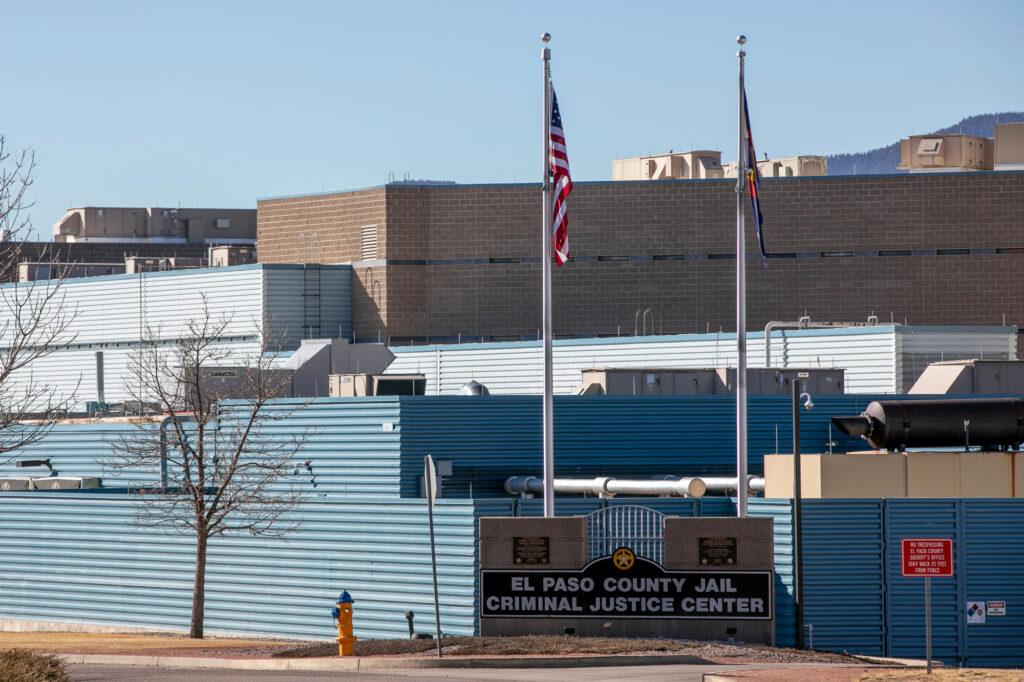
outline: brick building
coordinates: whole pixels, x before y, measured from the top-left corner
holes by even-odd
[[[752,228],[748,237],[748,324],[755,329],[770,320],[792,320],[807,313],[817,320],[862,321],[870,315],[917,324],[1002,324],[1024,325],[1024,304],[1020,281],[1024,260],[1024,171],[912,175],[766,178],[761,189],[770,264],[761,266]],[[540,321],[539,231],[540,195],[537,184],[421,185],[401,183],[363,190],[269,199],[258,201],[259,259],[263,262],[354,262],[353,330],[358,339],[389,337],[393,341],[535,338]],[[647,331],[692,332],[734,328],[734,182],[727,180],[670,180],[638,182],[579,182],[570,198],[570,245],[574,260],[554,273],[555,336],[632,335],[638,312],[648,308]]]

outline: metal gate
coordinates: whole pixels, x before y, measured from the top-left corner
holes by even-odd
[[[663,524],[664,514],[653,509],[640,506],[627,505],[606,507],[587,515],[588,560],[611,555],[618,547],[628,547],[637,555],[662,563],[663,551]]]

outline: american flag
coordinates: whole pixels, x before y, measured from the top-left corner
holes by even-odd
[[[765,248],[763,230],[763,219],[758,196],[760,178],[750,121],[746,95],[744,87],[743,98],[744,130],[747,146],[747,168],[745,169],[756,233],[763,262],[767,265],[768,260]]]
[[[561,267],[569,258],[567,229],[568,221],[566,200],[572,189],[565,139],[556,95],[553,86],[551,92],[550,146],[549,157],[550,170],[553,186],[552,225],[553,244],[556,263]]]

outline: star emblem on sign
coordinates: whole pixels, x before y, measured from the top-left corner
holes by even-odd
[[[620,548],[614,552],[612,559],[615,566],[621,570],[627,570],[631,568],[635,561],[635,555],[629,548]]]

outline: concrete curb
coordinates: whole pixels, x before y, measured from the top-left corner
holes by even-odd
[[[562,668],[694,664],[705,665],[710,664],[704,659],[689,655],[603,656],[532,658],[450,658],[446,659],[371,657],[300,658],[292,659],[241,659],[157,656],[66,654],[53,654],[68,664],[136,666],[279,671],[349,671],[368,670],[502,668],[509,669],[532,668]]]
[[[857,658],[876,665],[894,665],[915,668],[928,666],[926,659],[914,659],[861,655],[849,654]],[[932,660],[932,667],[944,667],[944,663],[940,661]]]

